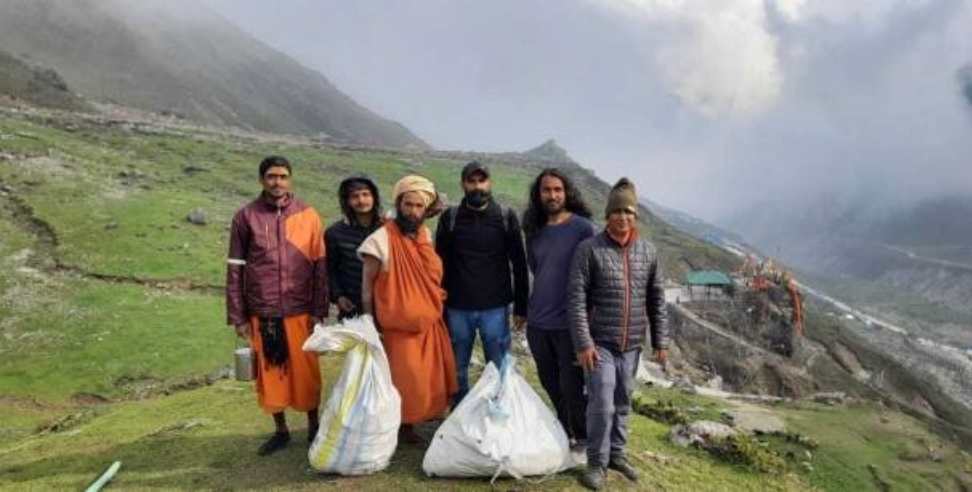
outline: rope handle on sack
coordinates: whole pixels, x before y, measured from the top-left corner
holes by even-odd
[[[534,485],[538,485],[542,484],[560,473],[559,471],[551,472],[535,480],[526,478],[520,474],[513,471],[504,464],[508,462],[508,459],[504,459],[504,461],[498,466],[496,471],[490,481],[490,485],[494,485],[494,483],[501,474],[505,471],[516,480],[521,481],[525,480],[527,482]]]
[[[509,458],[507,457],[501,461],[497,467],[496,471],[489,482],[492,486],[497,479],[504,471],[517,480],[523,480],[524,476],[514,471],[508,466],[509,462]]]

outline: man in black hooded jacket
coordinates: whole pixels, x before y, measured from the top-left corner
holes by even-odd
[[[353,176],[342,181],[339,187],[339,201],[344,217],[326,229],[325,238],[330,300],[338,306],[338,320],[362,314],[361,288],[362,276],[362,263],[357,254],[357,249],[366,238],[382,225],[381,207],[378,188],[372,180],[363,176]]]

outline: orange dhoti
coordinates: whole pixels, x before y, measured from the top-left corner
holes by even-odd
[[[318,354],[302,351],[303,344],[310,335],[313,329],[309,314],[284,317],[283,322],[288,348],[288,359],[282,366],[271,366],[262,353],[262,340],[260,334],[260,322],[258,317],[251,317],[251,347],[254,353],[256,373],[255,384],[259,405],[268,414],[278,413],[289,407],[299,411],[305,412],[318,408],[322,386]]]
[[[405,236],[393,221],[389,221],[364,242],[358,252],[376,257],[382,262],[382,268],[375,281],[373,289],[374,309],[389,362],[393,383],[400,393],[402,401],[402,423],[411,424],[443,417],[448,407],[450,398],[458,389],[455,361],[448,332],[442,317],[445,293],[441,286],[443,270],[442,263],[434,250],[428,228],[422,227],[415,240]]]
[[[440,322],[433,325],[428,326],[424,333],[412,334],[390,330],[384,330],[383,342],[389,362],[393,383],[400,393],[402,400],[402,423],[411,424],[444,417],[451,397],[458,389],[454,359],[449,338],[444,323]]]

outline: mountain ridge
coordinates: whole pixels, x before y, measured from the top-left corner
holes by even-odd
[[[401,124],[380,117],[337,89],[326,77],[260,41],[203,6],[196,6],[189,13],[159,1],[124,3],[116,0],[63,2],[52,0],[7,0],[0,5],[0,44],[14,55],[55,69],[73,90],[91,100],[109,102],[161,113],[169,113],[207,124],[232,125],[254,130],[311,135],[325,140],[375,146],[426,148],[430,147]]]

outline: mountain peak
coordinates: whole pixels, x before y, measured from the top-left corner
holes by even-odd
[[[566,150],[559,145],[552,137],[540,145],[525,152],[524,155],[537,160],[556,162],[576,163],[569,155]]]

